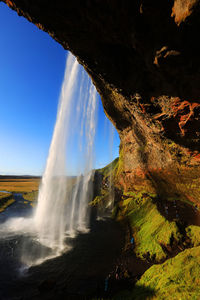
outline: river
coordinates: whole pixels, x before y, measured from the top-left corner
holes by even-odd
[[[68,239],[67,244],[71,244],[71,250],[53,259],[48,260],[41,264],[27,269],[21,262],[21,253],[25,243],[32,251],[37,252],[38,244],[29,234],[20,234],[14,231],[10,234],[4,233],[1,230],[0,247],[0,299],[4,300],[31,299],[86,299],[96,295],[100,295],[103,291],[105,278],[116,263],[117,258],[120,255],[123,243],[123,233],[121,227],[114,221],[108,217],[103,220],[96,221],[95,213],[92,214],[90,222],[91,228],[90,232],[86,234],[80,234],[74,239]],[[27,218],[31,215],[32,211],[31,205],[25,203],[21,194],[14,194],[15,202],[3,212],[0,215],[1,229],[5,221],[9,222],[10,218],[16,217]]]

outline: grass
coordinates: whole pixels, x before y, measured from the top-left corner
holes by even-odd
[[[134,236],[135,242],[135,252],[138,257],[142,259],[149,259],[153,261],[161,262],[168,257],[164,248],[169,248],[170,244],[172,240],[179,241],[182,237],[176,224],[176,222],[171,222],[165,219],[158,210],[154,200],[155,200],[156,194],[143,190],[139,192],[135,191],[130,191],[124,192],[122,199],[115,206],[112,213],[113,218],[117,218],[119,220],[128,220]],[[101,208],[106,207],[108,196],[108,188],[103,183],[99,192],[90,204]],[[105,182],[112,170],[113,174],[118,173],[119,160],[117,159],[103,169],[97,171],[104,176],[101,182]],[[129,243],[129,238],[127,238],[127,243]]]
[[[6,202],[2,203],[0,203],[0,214],[2,212],[9,206],[16,201],[12,198],[8,199],[7,198]]]
[[[38,190],[40,181],[40,179],[38,178],[23,179],[17,178],[0,178],[0,190],[11,192],[15,192],[19,193],[30,192]]]
[[[0,192],[0,201],[11,196],[11,194],[9,193]]]
[[[14,203],[15,200],[13,199],[13,195],[9,193],[1,193],[0,191],[0,214],[3,211],[9,206],[13,203]]]
[[[24,202],[25,204],[30,203],[31,206],[34,207],[35,207],[37,199],[38,199],[38,191],[31,191],[33,192],[23,193],[23,197],[25,201]]]
[[[98,208],[103,209],[105,209],[110,201],[111,194],[113,193],[113,189],[112,189],[114,185],[116,171],[118,167],[118,163],[119,159],[117,157],[116,159],[106,166],[104,168],[96,170],[96,171],[101,177],[101,184],[100,182],[98,188],[95,192],[95,195],[93,200],[89,203],[89,205],[94,206],[98,206]]]
[[[155,291],[155,297],[152,299],[176,299],[187,300],[191,299],[195,300],[200,299],[200,281],[199,277],[200,271],[200,247],[196,247],[191,249],[188,249],[180,253],[175,257],[166,261],[166,262],[160,265],[155,265],[150,268],[145,272],[141,278],[136,284],[136,289],[141,286]],[[133,290],[132,296],[134,296],[135,291]]]
[[[178,222],[172,221],[168,221],[159,211],[156,204],[159,200],[156,194],[151,193],[142,186],[142,191],[136,191],[136,186],[133,191],[124,192],[123,196],[116,204],[113,210],[113,217],[120,221],[129,221],[128,231],[131,228],[135,241],[135,252],[138,257],[142,259],[146,259],[159,264],[155,264],[147,270],[136,284],[132,291],[129,290],[123,291],[112,299],[167,299],[196,300],[200,299],[200,281],[199,277],[200,271],[200,227],[192,225],[185,228],[185,232],[182,231]],[[106,204],[106,188],[102,187],[100,192],[94,200],[93,205],[102,206]],[[195,205],[189,198],[183,197],[175,199],[166,195],[167,201],[185,202],[190,205]],[[118,175],[122,161],[119,159],[113,166],[114,172],[110,174]],[[109,175],[108,166],[99,170],[103,176],[102,183]],[[186,240],[190,242],[190,247],[195,246],[183,251],[184,247],[175,249],[176,245],[182,245]],[[176,255],[175,257],[169,259],[166,250],[170,249],[172,255]],[[183,186],[189,190],[194,186],[194,182],[193,185]],[[182,251],[177,255],[176,249]],[[127,243],[130,243],[130,239],[127,239]]]
[[[177,240],[181,239],[181,235],[177,226],[175,222],[170,222],[165,219],[159,212],[151,194],[141,192],[137,194],[129,193],[129,197],[122,200],[119,204],[120,208],[118,216],[119,220],[127,217],[131,226],[135,239],[135,251],[138,257],[142,259],[146,257],[157,261],[161,261],[166,258],[166,254],[161,246],[161,244],[166,246],[170,245],[170,241],[172,237]]]
[[[36,198],[37,200],[37,196],[40,180],[40,178],[36,178],[10,177],[5,177],[1,176],[0,179],[0,190],[5,191],[10,193],[5,193],[0,192],[0,213],[13,203],[15,202],[15,201],[12,194],[11,193],[23,193],[23,195],[24,199],[33,202]]]
[[[186,228],[186,233],[189,238],[190,238],[192,243],[195,247],[200,245],[200,228],[199,226],[191,225]]]
[[[103,202],[106,201],[109,196],[109,195],[110,194],[106,193],[103,195],[99,195],[94,198],[95,199],[88,204],[91,206],[104,206],[105,203]]]
[[[38,191],[32,191],[34,192],[25,193],[23,194],[23,198],[28,201],[33,202],[37,200],[38,196]]]
[[[125,290],[119,293],[112,298],[112,299],[117,300],[142,300],[153,299],[154,296],[155,296],[155,291],[152,289],[151,288],[140,285],[139,285],[134,288],[134,291],[130,292],[129,290]],[[154,298],[154,299],[158,299],[156,298]]]
[[[129,290],[123,291],[114,297],[114,299],[159,299],[163,300],[167,299],[196,300],[200,299],[200,281],[199,277],[200,271],[200,226],[189,225],[185,230],[186,234],[194,247],[181,252],[173,258],[168,259],[164,263],[156,264],[151,267],[144,273],[131,292]],[[143,258],[149,258],[158,262],[163,261],[168,258],[161,245],[165,246],[170,245],[171,240],[181,241],[183,237],[180,232],[175,222],[170,222],[163,217],[158,210],[154,199],[156,195],[143,192],[138,193],[129,191],[125,193],[118,205],[119,206],[117,219],[121,219],[128,218],[130,224],[135,237],[135,251],[138,257]]]
[[[108,176],[112,176],[114,175],[116,170],[118,167],[119,158],[117,158],[114,160],[109,164],[103,168],[101,169],[96,170],[101,174],[103,175],[104,179],[108,177]]]
[[[154,265],[147,270],[142,276],[140,280],[136,282],[134,289],[131,291],[123,291],[115,296],[114,299],[125,299],[129,300],[133,299],[137,300],[152,299],[164,300],[168,299],[173,300],[200,300],[200,281],[199,277],[200,271],[200,247],[193,247],[195,248],[188,249],[178,254],[176,257],[169,259],[162,264]]]

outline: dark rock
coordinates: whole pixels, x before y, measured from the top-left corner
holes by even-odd
[[[200,46],[198,42],[200,29],[200,3],[196,0],[153,1],[143,0],[129,0],[125,1],[117,0],[89,0],[85,1],[77,0],[69,1],[61,0],[57,1],[39,0],[4,0],[7,5],[48,33],[66,49],[70,50],[84,67],[91,77],[101,96],[105,112],[117,129],[121,138],[120,153],[120,170],[118,170],[118,184],[126,189],[133,189],[133,185],[145,190],[172,196],[178,194],[196,203],[200,200],[199,194],[200,134]]]
[[[56,284],[55,280],[51,279],[46,279],[40,283],[38,287],[39,292],[42,293],[48,292],[54,288]]]

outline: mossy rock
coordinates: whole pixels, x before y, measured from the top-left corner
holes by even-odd
[[[200,281],[199,277],[200,271],[200,247],[196,247],[194,248],[188,249],[180,253],[175,257],[168,260],[165,263],[161,264],[154,265],[147,270],[136,284],[132,291],[123,291],[114,297],[112,297],[116,300],[121,299],[126,299],[128,300],[133,299],[137,300],[152,299],[167,300],[165,299],[176,300],[180,299],[183,300],[196,300],[200,299]]]
[[[170,222],[165,219],[159,212],[157,208],[156,204],[154,204],[150,198],[146,198],[143,203],[142,206],[140,205],[129,213],[129,217],[130,221],[132,227],[135,232],[136,242],[136,248],[135,250],[137,255],[141,258],[145,257],[148,253],[149,259],[153,258],[158,261],[160,261],[166,258],[166,254],[161,246],[162,245],[170,245],[170,240],[172,236],[177,240],[179,240],[181,236],[179,232],[178,228],[175,222]]]
[[[186,228],[186,233],[187,235],[190,239],[194,247],[195,246],[199,246],[200,244],[200,228],[199,226],[191,225]]]
[[[9,206],[15,202],[14,197],[13,199],[11,195],[11,198],[5,199],[5,201],[1,203],[0,204],[0,214],[2,212]]]
[[[155,265],[148,269],[137,283],[135,288],[140,287],[148,288],[155,292],[156,298],[153,299],[176,299],[187,300],[191,299],[195,300],[200,299],[200,281],[199,277],[200,271],[200,247],[195,247],[197,248],[188,249],[173,258],[168,260],[164,263],[160,265]],[[133,293],[134,296],[134,290]]]
[[[109,164],[103,168],[101,169],[99,169],[96,171],[103,175],[104,179],[110,176],[114,176],[113,177],[115,176],[115,172],[117,171],[119,162],[119,158],[117,158],[114,160]]]
[[[31,201],[32,202],[37,200],[38,196],[38,191],[31,191],[33,192],[28,192],[23,194],[23,198],[28,201]]]
[[[160,262],[167,258],[167,254],[163,247],[171,247],[170,243],[172,239],[178,241],[182,238],[182,237],[176,224],[176,222],[169,222],[159,211],[155,202],[155,195],[143,191],[138,193],[132,192],[128,192],[124,193],[123,200],[118,203],[119,207],[117,219],[122,220],[123,218],[127,218],[134,234],[135,240],[135,252],[142,260],[147,258],[151,260]]]
[[[103,206],[105,201],[106,201],[107,197],[108,199],[109,194],[107,193],[108,194],[99,195],[94,198],[95,199],[88,204],[91,206]]]

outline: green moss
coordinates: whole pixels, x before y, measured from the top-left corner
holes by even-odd
[[[32,202],[37,200],[38,196],[38,191],[31,191],[33,192],[24,193],[23,196],[24,199]]]
[[[95,199],[88,204],[91,206],[99,206],[103,205],[103,203],[107,198],[109,195],[108,193],[100,195],[99,195],[94,198]]]
[[[133,198],[128,198],[124,200],[122,204],[122,206],[128,207],[132,204],[133,200]]]
[[[199,277],[200,269],[200,247],[195,247],[197,248],[188,249],[173,258],[168,260],[164,263],[160,265],[155,265],[148,269],[137,283],[135,288],[140,287],[148,288],[155,291],[156,299],[179,299],[183,300],[196,299],[200,299],[200,281]],[[134,295],[134,289],[132,295]]]
[[[4,199],[10,198],[11,197],[11,193],[6,193],[0,192],[0,201]]]
[[[158,210],[156,205],[154,202],[155,195],[153,194],[145,193],[144,191],[139,193],[129,192],[124,193],[124,200],[119,203],[120,209],[118,215],[119,220],[123,218],[128,218],[130,224],[134,235],[136,244],[135,251],[138,257],[143,258],[147,256],[151,259],[155,259],[156,261],[160,261],[166,258],[166,254],[163,250],[162,245],[169,246],[172,237],[177,240],[181,239],[181,235],[177,226],[175,222],[170,222],[163,217]]]
[[[135,197],[133,198],[137,201],[135,202],[140,201],[142,201],[140,200],[144,197],[149,197],[153,199],[157,197],[158,196],[154,193],[151,193],[144,190],[140,190],[139,192],[133,191],[135,192],[131,191],[128,191],[123,193],[124,196],[130,196]]]
[[[116,165],[116,169],[115,176],[117,177],[123,172],[124,164],[124,147],[120,145],[119,157],[117,167]]]
[[[152,299],[156,299],[158,298],[154,298],[155,294],[155,291],[153,289],[146,287],[142,286],[139,286],[135,287],[134,291],[131,292],[127,290],[122,291],[113,297],[114,300],[145,300]]]
[[[191,239],[192,244],[195,246],[199,246],[200,244],[200,228],[199,226],[191,225],[186,228],[186,232],[187,236]]]
[[[131,225],[136,233],[136,246],[137,244],[136,251],[137,255],[142,258],[147,253],[149,253],[150,258],[154,257],[155,259],[159,261],[165,258],[166,256],[160,244],[169,245],[170,243],[170,239],[172,235],[177,239],[179,239],[179,232],[175,222],[169,222],[161,215],[157,209],[156,205],[152,202],[151,198],[146,198],[140,202],[138,206],[129,213],[129,217]]]
[[[98,174],[102,175],[100,186],[99,185],[95,192],[95,196],[93,200],[88,204],[92,206],[97,206],[102,209],[107,207],[107,205],[110,200],[110,196],[113,191],[114,182],[116,171],[118,167],[118,158],[116,158],[116,159],[106,166],[104,168],[96,170]],[[112,184],[112,188],[111,186]]]
[[[168,260],[162,264],[154,265],[147,270],[136,284],[132,291],[123,291],[114,297],[115,300],[122,299],[136,299],[134,300],[152,299],[167,300],[165,299],[175,300],[179,299],[184,300],[196,300],[200,299],[200,281],[199,277],[200,269],[200,247],[196,247],[194,248],[185,250],[185,251],[180,253],[175,257]]]
[[[15,201],[12,197],[11,195],[11,197],[6,199],[5,201],[1,202],[0,203],[0,213],[4,211],[7,207],[14,203]]]
[[[109,176],[115,175],[114,174],[115,172],[118,167],[118,164],[119,158],[116,158],[116,159],[106,166],[104,168],[96,170],[99,172],[99,173],[103,175],[104,179],[108,177]]]
[[[144,144],[139,146],[138,146],[137,150],[139,154],[140,153],[143,154],[146,150],[147,146],[148,145]]]
[[[4,211],[5,209],[13,203],[16,201],[13,199],[13,195],[10,193],[2,193],[1,191],[0,196],[0,212]]]

